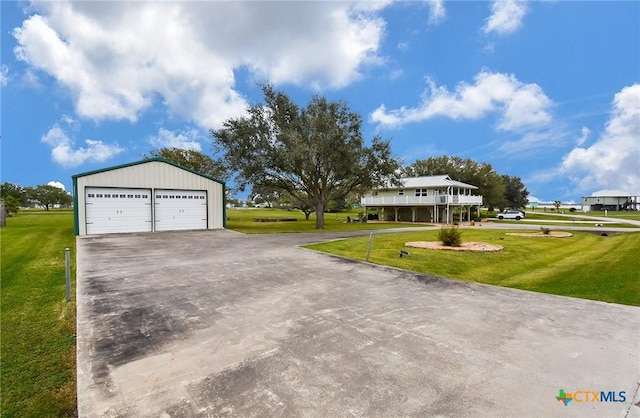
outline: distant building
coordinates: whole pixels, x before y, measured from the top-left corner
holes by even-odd
[[[582,197],[582,209],[585,211],[601,211],[608,210],[613,211],[636,210],[640,210],[640,196],[635,196],[619,191],[604,191],[595,193],[591,196],[587,197]]]
[[[531,201],[528,205],[532,211],[545,211],[549,210],[556,211],[556,206],[554,201]],[[580,203],[568,202],[561,202],[558,210],[563,211],[571,211],[582,210],[582,206]]]

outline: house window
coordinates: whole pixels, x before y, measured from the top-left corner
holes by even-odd
[[[415,196],[418,197],[423,196],[427,196],[428,194],[427,189],[416,189],[415,192]]]
[[[404,196],[404,189],[399,189],[398,191],[398,195],[400,196]]]

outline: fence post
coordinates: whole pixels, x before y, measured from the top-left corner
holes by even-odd
[[[70,267],[70,250],[69,248],[65,248],[65,260],[66,282],[66,300],[68,303],[71,299],[70,290],[70,278],[71,274]]]
[[[371,232],[370,235],[369,239],[367,252],[366,259],[367,263],[369,261],[369,257],[371,249],[372,244],[373,232]]]

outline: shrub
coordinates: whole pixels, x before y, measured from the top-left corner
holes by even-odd
[[[453,226],[443,226],[439,232],[438,237],[443,244],[447,246],[456,247],[461,247],[461,232],[456,225]]]
[[[541,231],[544,235],[549,235],[551,231],[550,228],[540,227]]]

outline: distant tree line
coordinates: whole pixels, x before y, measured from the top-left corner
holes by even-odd
[[[11,216],[19,211],[20,208],[35,207],[41,207],[48,211],[51,208],[56,206],[63,207],[70,207],[73,202],[73,197],[63,189],[49,185],[40,185],[33,187],[24,187],[15,183],[5,182],[0,185],[0,195],[4,201],[5,211],[8,216]]]
[[[473,185],[478,187],[478,194],[483,196],[484,206],[491,210],[497,208],[501,210],[506,208],[517,209],[524,208],[528,202],[529,192],[519,177],[499,174],[489,163],[479,163],[469,158],[465,159],[455,156],[444,156],[433,157],[423,160],[419,160],[404,168],[403,173],[405,177],[415,177],[448,174],[451,179]]]

